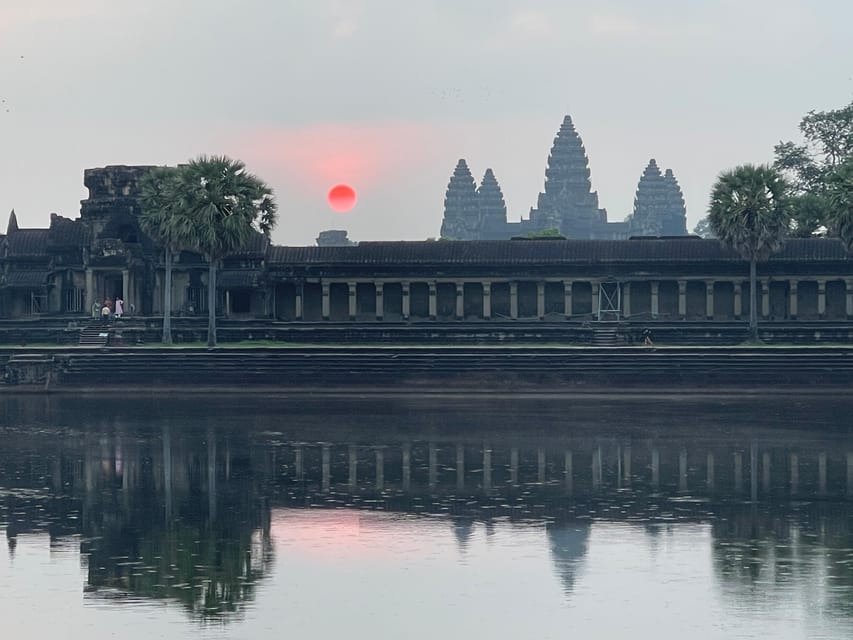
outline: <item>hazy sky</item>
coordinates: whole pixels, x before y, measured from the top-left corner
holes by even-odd
[[[7,212],[15,207],[21,226],[46,227],[51,211],[77,218],[84,168],[115,164],[175,164],[200,153],[222,153],[239,158],[276,189],[281,209],[276,243],[312,244],[320,229],[345,228],[353,239],[421,239],[439,235],[445,189],[457,159],[466,158],[477,180],[492,166],[505,194],[511,221],[526,216],[543,184],[547,154],[564,114],[571,114],[588,150],[593,184],[611,220],[620,220],[631,211],[636,182],[650,157],[674,171],[686,196],[690,229],[704,214],[709,189],[718,172],[740,163],[769,161],[776,141],[797,138],[797,123],[807,110],[838,108],[853,99],[853,4],[848,0],[529,0],[460,0],[408,2],[393,0],[0,0],[0,230],[5,230]],[[337,182],[350,182],[360,194],[354,212],[334,214],[325,203],[326,191]]]

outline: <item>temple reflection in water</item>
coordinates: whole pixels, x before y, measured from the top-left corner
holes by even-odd
[[[823,409],[779,407],[780,399],[767,400],[767,413],[788,413],[793,421],[812,415],[817,431],[765,429],[760,425],[738,428],[712,414],[684,426],[680,408],[667,415],[629,405],[608,408],[607,427],[595,422],[598,402],[565,404],[519,428],[506,428],[536,409],[508,411],[501,407],[439,410],[417,402],[393,401],[369,413],[370,402],[327,402],[325,414],[310,403],[285,404],[274,411],[192,413],[197,407],[142,402],[94,403],[102,409],[95,418],[83,411],[84,399],[52,399],[49,403],[4,399],[3,448],[0,453],[0,528],[5,528],[10,556],[24,535],[48,535],[51,546],[77,542],[86,575],[87,599],[161,599],[180,603],[195,616],[227,617],[249,604],[272,570],[275,550],[271,521],[309,509],[357,513],[385,511],[420,522],[447,522],[462,552],[474,533],[516,528],[536,532],[568,597],[583,579],[587,552],[596,532],[609,525],[629,526],[653,545],[679,527],[698,526],[708,531],[717,581],[726,597],[759,599],[796,581],[813,583],[837,613],[853,614],[853,445],[837,409],[822,400]],[[742,410],[763,412],[753,399]]]

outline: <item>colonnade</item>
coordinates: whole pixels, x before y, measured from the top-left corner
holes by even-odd
[[[325,443],[315,446],[302,444],[292,445],[293,465],[288,468],[292,480],[313,483],[324,493],[338,487],[351,491],[371,489],[377,491],[427,489],[431,492],[489,491],[530,484],[560,486],[571,492],[577,487],[582,492],[645,486],[656,491],[668,488],[678,493],[719,491],[724,494],[749,494],[753,501],[767,495],[814,496],[838,495],[853,499],[853,452],[802,451],[770,449],[757,442],[736,450],[690,450],[686,445],[677,449],[626,445],[600,445],[590,449],[548,449],[522,450],[517,447],[494,448],[487,443],[476,449],[465,445],[430,442],[417,444],[418,456],[414,455],[412,442],[395,446],[366,446],[346,445],[347,456],[340,455],[340,447]],[[308,463],[308,457],[315,458],[319,450],[319,465]],[[413,460],[425,458],[426,465],[418,465]]]
[[[488,320],[493,318],[520,319],[618,318],[736,320],[749,315],[749,280],[695,277],[676,279],[496,279],[440,278],[424,280],[370,279],[322,279],[282,282],[275,285],[275,315],[281,318],[299,320],[374,320],[397,319]],[[853,318],[853,278],[823,277],[774,277],[759,279],[756,295],[758,316],[765,320],[823,319],[840,320]]]

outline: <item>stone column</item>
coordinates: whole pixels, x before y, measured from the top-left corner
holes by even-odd
[[[357,313],[357,282],[348,282],[348,315],[350,320],[355,320]]]
[[[761,317],[765,318],[769,317],[770,307],[769,284],[769,280],[765,279],[761,281]]]
[[[715,483],[715,461],[713,452],[708,452],[706,459],[706,484],[708,490],[713,490]]]
[[[740,493],[743,491],[743,456],[742,452],[735,452],[733,456],[734,465],[733,474],[734,488],[735,492]]]
[[[600,283],[597,281],[591,281],[591,295],[592,311],[593,317],[597,319],[599,317],[600,305]]]
[[[384,448],[378,447],[375,452],[376,462],[376,480],[375,482],[376,490],[380,492],[384,490]]]
[[[375,289],[376,305],[376,318],[379,322],[383,319],[384,315],[384,282],[374,282]]]
[[[687,284],[686,280],[678,280],[678,314],[680,319],[685,319],[686,315],[686,292]]]
[[[544,319],[545,313],[545,283],[541,281],[537,283],[537,316],[540,320]]]
[[[792,453],[790,456],[790,493],[795,496],[799,491],[799,465],[798,454]]]
[[[518,485],[519,454],[519,451],[517,447],[512,447],[510,453],[510,484],[514,487]]]
[[[402,315],[403,319],[409,319],[410,315],[410,282],[406,281],[401,282],[402,294]]]
[[[626,282],[621,285],[622,309],[622,317],[626,318],[630,317],[631,313],[631,282]]]
[[[798,312],[798,280],[792,279],[789,282],[789,319],[796,319]]]
[[[845,279],[846,299],[846,315],[848,320],[853,318],[853,279]]]
[[[322,320],[329,320],[330,314],[330,283],[326,281],[321,281],[322,297]]]
[[[513,320],[518,318],[518,286],[517,282],[509,282],[510,292],[510,316]]]
[[[546,456],[544,448],[541,447],[537,449],[537,482],[540,484],[544,484],[546,480]]]
[[[128,269],[122,269],[122,298],[126,305],[128,303],[129,293],[129,289],[130,277]]]
[[[742,283],[739,281],[735,281],[733,284],[734,308],[733,310],[735,318],[738,319],[741,317],[743,308],[742,303]]]
[[[846,484],[847,488],[847,493],[848,497],[853,496],[853,452],[849,451],[846,454],[847,482]]]
[[[463,490],[465,485],[465,463],[464,446],[460,444],[457,444],[456,449],[456,479],[457,481],[456,486],[459,491]]]
[[[402,485],[403,491],[409,491],[411,484],[411,443],[404,443],[402,449]]]
[[[714,281],[706,281],[706,318],[710,320],[714,318]]]
[[[357,450],[355,445],[349,445],[348,450],[348,461],[349,465],[348,474],[348,483],[350,492],[354,492],[357,487]]]
[[[464,282],[458,281],[456,284],[456,319],[460,320],[464,319]]]
[[[428,443],[428,481],[429,487],[432,491],[437,483],[437,445],[433,442]]]
[[[687,461],[687,452],[686,448],[681,448],[679,452],[679,478],[678,482],[679,492],[687,492],[688,488]]]
[[[91,267],[87,267],[85,273],[85,285],[86,289],[85,296],[86,311],[87,315],[91,313],[92,308],[96,299],[95,296],[94,273]],[[851,289],[848,285],[848,301],[850,298],[850,293]]]
[[[573,308],[573,300],[572,302],[573,294],[572,288],[574,283],[570,280],[563,280],[564,292],[564,315],[568,317],[572,316]]]
[[[826,279],[820,279],[817,281],[818,287],[818,314],[820,319],[823,319],[825,317],[826,307]]]
[[[483,289],[483,318],[487,320],[491,318],[491,281],[483,281],[482,285]]]
[[[659,314],[659,282],[654,281],[650,283],[651,295],[651,312],[652,318],[657,318]]]
[[[651,452],[651,481],[652,485],[655,489],[659,488],[660,482],[660,454],[658,448],[653,448]]]
[[[573,453],[570,449],[564,452],[564,471],[566,491],[570,495],[573,491]]]
[[[331,468],[331,460],[330,445],[322,445],[321,462],[321,489],[324,494],[330,491]]]
[[[437,315],[437,285],[435,281],[431,281],[428,283],[429,289],[429,317],[431,320],[435,320]]]
[[[486,443],[483,450],[483,489],[488,492],[492,487],[492,477],[491,450],[490,445]]]
[[[228,288],[225,292],[225,316],[230,318],[231,306],[231,293]],[[166,296],[169,293],[164,292]]]
[[[762,453],[762,490],[765,494],[769,492],[771,487],[771,476],[772,472],[771,467],[771,459],[770,452],[766,451]]]
[[[303,309],[304,287],[302,284],[295,284],[295,319],[299,320],[303,319]]]
[[[818,494],[825,497],[827,490],[827,453],[823,451],[818,454]]]

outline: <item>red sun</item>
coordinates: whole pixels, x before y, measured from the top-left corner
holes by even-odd
[[[344,213],[350,211],[355,206],[357,198],[355,190],[347,184],[338,184],[331,188],[328,193],[327,198],[330,208],[339,213]]]

